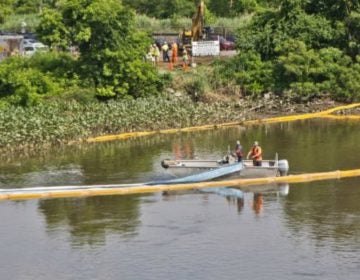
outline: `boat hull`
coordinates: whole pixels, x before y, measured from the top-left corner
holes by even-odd
[[[227,166],[230,164],[221,162],[223,161],[199,160],[164,160],[161,165],[172,175],[176,177],[183,177],[192,175],[223,167]],[[226,178],[251,178],[274,177],[279,176],[281,172],[280,171],[278,161],[274,160],[265,160],[262,162],[262,166],[253,166],[253,162],[249,160],[244,160],[243,162],[244,166],[243,170],[226,176]]]

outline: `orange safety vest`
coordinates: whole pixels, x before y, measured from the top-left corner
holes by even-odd
[[[257,161],[261,161],[262,159],[262,150],[260,146],[256,146],[252,148],[252,150],[251,154],[254,158],[253,159]]]

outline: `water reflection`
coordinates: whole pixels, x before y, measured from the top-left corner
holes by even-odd
[[[277,151],[281,158],[289,159],[290,172],[316,172],[340,169],[351,169],[359,167],[359,151],[360,131],[357,124],[313,120],[309,121],[241,128],[237,127],[207,131],[166,135],[97,144],[87,144],[60,148],[28,155],[21,155],[0,160],[0,188],[66,185],[132,183],[164,179],[169,176],[160,165],[161,159],[178,157],[185,158],[220,159],[226,152],[228,147],[240,139],[245,151],[250,147],[254,138],[261,142],[264,150],[264,158],[272,158]],[[344,188],[329,182],[314,184],[299,185],[281,202],[284,209],[287,224],[294,233],[308,231],[320,241],[331,235],[339,239],[351,236],[352,241],[360,239],[359,217],[360,212],[358,180],[354,179]],[[64,225],[68,227],[74,242],[88,244],[105,242],[106,233],[113,232],[121,236],[136,234],[139,223],[139,203],[137,197],[103,197],[101,198],[45,200],[39,202],[39,208],[45,217],[48,231],[60,229]],[[265,187],[248,187],[239,187],[241,191],[261,194],[253,197],[249,200],[239,198],[225,197],[224,201],[233,205],[239,213],[244,213],[244,204],[254,205],[253,212],[265,213],[269,196]],[[203,201],[207,201],[210,194],[201,194]],[[172,199],[170,195],[162,199]]]
[[[173,191],[164,191],[162,194],[164,201],[176,201],[179,196],[190,195],[198,195],[202,197],[204,201],[209,202],[209,195],[215,195],[224,197],[226,202],[231,206],[235,206],[239,214],[242,212],[246,203],[248,203],[257,215],[261,214],[264,208],[264,197],[269,197],[275,195],[278,197],[286,197],[289,193],[289,184],[269,184],[267,185],[241,186],[237,187],[208,188],[195,190]],[[245,193],[249,193],[253,194],[253,199],[245,202]]]
[[[359,180],[356,178],[343,181],[319,182],[312,184],[300,184],[293,187],[291,193],[286,201],[284,201],[284,209],[288,222],[289,228],[295,236],[299,236],[307,234],[313,237],[317,242],[317,246],[322,246],[332,240],[339,244],[356,244],[357,249],[360,249],[360,244],[358,241],[360,237],[360,206],[359,201],[360,197],[359,186]]]
[[[38,209],[44,215],[46,222],[47,232],[52,233],[67,229],[71,234],[71,243],[73,246],[94,245],[101,245],[105,243],[108,234],[115,234],[121,236],[122,238],[131,237],[137,234],[137,229],[140,224],[139,196],[112,196],[110,197],[94,197],[82,199],[67,199],[45,200],[39,201]]]
[[[228,197],[225,197],[227,202],[228,202],[229,205],[234,205],[236,208],[239,214],[240,213],[241,213],[244,207],[245,203],[245,199],[243,198],[236,197],[232,197],[226,196]]]
[[[253,210],[254,210],[256,214],[260,214],[262,212],[263,208],[264,201],[262,193],[254,193],[253,200]]]

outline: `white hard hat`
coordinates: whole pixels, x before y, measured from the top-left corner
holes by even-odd
[[[255,141],[254,144],[255,145],[257,146],[258,145],[258,141]]]
[[[238,144],[240,144],[240,141],[238,140],[235,142]]]

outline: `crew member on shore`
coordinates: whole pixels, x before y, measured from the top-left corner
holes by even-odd
[[[242,161],[243,155],[243,149],[241,145],[239,140],[237,140],[235,148],[235,153],[237,157],[237,161],[240,162]]]
[[[262,164],[262,150],[257,141],[255,141],[253,146],[251,150],[249,152],[247,156],[247,159],[252,158],[254,166],[261,166]]]
[[[163,60],[165,62],[170,62],[169,51],[170,50],[169,47],[168,43],[165,40],[164,45],[163,43],[161,50],[162,48]]]
[[[185,47],[184,47],[182,56],[183,64],[183,70],[186,71],[188,66],[188,62],[189,56],[188,58],[188,53]]]
[[[178,46],[176,42],[175,41],[172,45],[172,55],[171,62],[175,64],[176,63],[177,63],[178,50]]]

